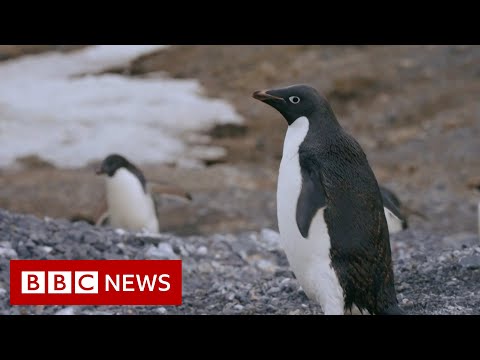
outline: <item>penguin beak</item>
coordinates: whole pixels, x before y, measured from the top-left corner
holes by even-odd
[[[268,93],[268,90],[258,90],[253,93],[252,97],[256,99],[261,101],[274,100],[279,100],[285,102],[284,98],[278,97]]]
[[[104,174],[105,173],[103,168],[101,164],[99,166],[98,164],[95,168],[95,173],[98,175]]]

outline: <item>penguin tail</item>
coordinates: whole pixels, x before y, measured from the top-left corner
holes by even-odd
[[[408,314],[397,305],[399,304],[394,304],[379,312],[378,315],[406,315]]]

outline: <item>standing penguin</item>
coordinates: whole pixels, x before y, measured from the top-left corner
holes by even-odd
[[[271,106],[281,113],[288,123],[279,172],[277,190],[277,216],[282,245],[295,275],[308,297],[318,302],[326,314],[344,314],[356,312],[372,314],[403,314],[396,297],[389,235],[380,188],[362,149],[356,140],[343,130],[329,104],[314,88],[306,85],[294,85],[287,87],[253,92],[253,97]]]
[[[123,156],[116,154],[111,154],[105,158],[96,170],[97,175],[106,175],[106,209],[96,221],[97,225],[109,224],[111,226],[133,231],[147,231],[153,233],[159,233],[159,223],[157,209],[155,200],[153,196],[154,192],[171,195],[191,200],[191,196],[181,188],[169,185],[155,184],[151,182],[147,182],[142,171]]]

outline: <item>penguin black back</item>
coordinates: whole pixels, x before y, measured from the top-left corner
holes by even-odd
[[[331,263],[336,273],[343,292],[345,310],[351,310],[354,305],[362,312],[367,311],[371,314],[379,314],[400,312],[396,297],[388,228],[384,212],[382,196],[375,176],[361,147],[353,137],[346,133],[339,123],[327,100],[312,87],[305,85],[296,85],[283,88],[254,92],[253,97],[270,105],[280,112],[290,126],[300,118],[308,118],[308,132],[298,148],[298,154],[301,171],[302,185],[297,205],[296,220],[300,233],[307,240],[312,221],[319,209],[324,208],[324,218],[327,226],[331,244],[330,253]]]

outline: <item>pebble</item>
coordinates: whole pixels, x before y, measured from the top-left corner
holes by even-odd
[[[165,260],[169,260],[176,259],[178,258],[177,254],[174,253],[172,246],[168,243],[160,243],[156,246],[151,245],[146,252],[146,257],[150,259]]]
[[[75,308],[73,307],[66,307],[56,312],[55,315],[75,315]]]
[[[202,256],[203,256],[207,255],[208,251],[207,247],[203,246],[200,246],[197,250],[197,255]]]
[[[236,310],[241,311],[244,309],[244,306],[240,304],[235,304],[233,308]]]
[[[462,267],[472,270],[480,268],[480,255],[474,254],[476,255],[468,255],[464,257],[461,258],[459,262]]]

